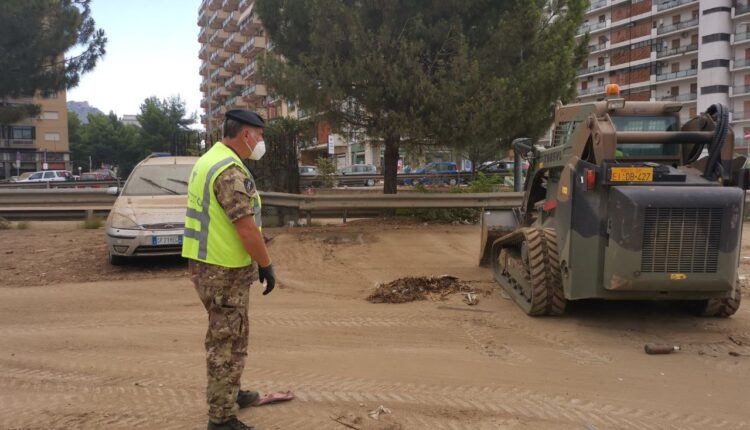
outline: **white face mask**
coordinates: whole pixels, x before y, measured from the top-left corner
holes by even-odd
[[[262,140],[257,142],[249,157],[252,160],[260,160],[264,155],[266,151],[266,149],[265,142]],[[249,150],[249,146],[248,144],[248,148]]]
[[[262,158],[266,151],[265,143],[262,139],[256,143],[254,150],[251,148],[248,142],[245,142],[246,146],[251,152],[249,156],[249,160],[254,160],[256,161]]]

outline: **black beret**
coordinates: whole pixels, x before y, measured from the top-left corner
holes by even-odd
[[[262,128],[264,127],[264,121],[262,117],[255,112],[249,110],[241,109],[233,109],[226,112],[225,117],[227,119],[231,119],[247,125]]]

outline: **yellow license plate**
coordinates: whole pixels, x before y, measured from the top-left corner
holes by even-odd
[[[614,182],[649,182],[653,181],[653,168],[616,167],[612,167],[611,170],[611,176],[610,180]]]

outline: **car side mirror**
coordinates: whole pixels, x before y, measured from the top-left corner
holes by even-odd
[[[114,196],[118,196],[120,194],[120,190],[119,187],[108,187],[106,191],[106,194]]]

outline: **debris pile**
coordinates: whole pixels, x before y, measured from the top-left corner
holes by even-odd
[[[444,299],[448,295],[460,292],[473,292],[470,287],[455,277],[447,275],[436,277],[409,277],[403,278],[384,284],[378,285],[374,293],[369,296],[367,300],[372,303],[402,303],[420,300],[424,300],[428,297],[440,299]]]

